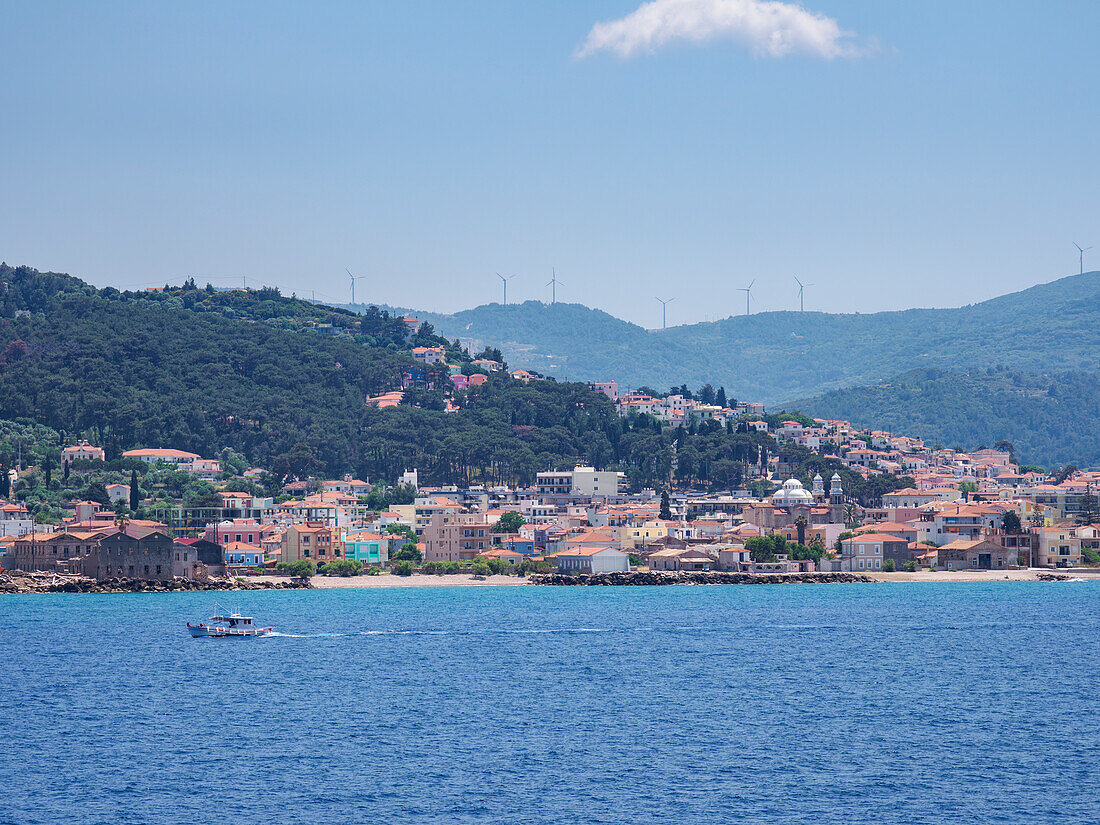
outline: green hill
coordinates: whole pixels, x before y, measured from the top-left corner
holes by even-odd
[[[992,368],[967,372],[919,369],[874,384],[829,392],[815,398],[794,402],[792,406],[810,415],[848,420],[860,426],[880,428],[923,438],[928,443],[972,449],[1005,440],[1013,443],[1019,460],[1049,468],[1072,464],[1082,467],[1100,467],[1100,374],[1093,372],[1065,372],[1037,375]]]
[[[577,304],[545,305],[534,301],[508,306],[492,304],[448,315],[412,311],[448,338],[498,345],[512,364],[575,380],[617,380],[626,386],[724,385],[731,397],[775,403],[843,387],[879,381],[912,369],[932,367],[948,369],[1001,366],[1039,374],[1051,369],[1094,370],[1100,366],[1100,272],[1090,272],[956,309],[919,309],[868,314],[773,312],[651,331]]]
[[[679,483],[703,489],[727,489],[749,481],[757,461],[780,448],[767,434],[740,432],[709,422],[687,430],[665,431],[648,415],[623,420],[608,398],[583,384],[535,380],[526,385],[498,372],[482,387],[454,394],[457,411],[444,412],[442,396],[425,388],[406,394],[423,403],[380,410],[364,403],[365,396],[396,388],[407,370],[427,371],[408,357],[413,344],[447,344],[425,327],[410,337],[401,319],[372,308],[359,315],[282,296],[275,289],[219,291],[193,284],[137,293],[95,288],[73,277],[0,265],[0,467],[10,467],[18,449],[57,466],[63,441],[84,436],[103,446],[110,461],[126,449],[143,446],[172,447],[213,457],[228,448],[238,464],[246,461],[271,469],[279,476],[352,473],[372,479],[392,479],[413,466],[428,483],[532,484],[538,471],[583,463],[626,472],[635,488],[665,484],[677,459]],[[841,467],[847,492],[869,503],[905,480],[890,478],[867,481]],[[51,513],[62,482],[55,476],[41,490],[35,513]],[[787,458],[809,480],[810,468],[832,467],[827,461],[792,451]],[[469,359],[469,353],[450,347],[448,359]]]
[[[582,384],[533,380],[528,386],[498,373],[483,387],[454,396],[460,410],[444,413],[440,394],[423,388],[408,394],[424,404],[380,410],[364,403],[366,396],[398,387],[406,370],[432,371],[414,364],[407,351],[415,344],[447,344],[425,329],[410,337],[402,321],[376,309],[360,315],[281,296],[276,290],[222,292],[192,284],[136,293],[96,288],[69,276],[0,264],[0,422],[11,421],[10,432],[36,433],[43,424],[54,433],[49,445],[0,432],[0,466],[11,467],[18,447],[44,454],[72,438],[87,437],[104,447],[110,460],[131,447],[152,446],[182,449],[213,457],[226,447],[281,475],[352,473],[374,479],[391,479],[414,466],[428,483],[530,484],[539,470],[584,464],[624,470],[636,485],[654,485],[669,476],[673,437],[643,418],[634,426],[622,420],[608,398]],[[719,431],[692,436],[705,474],[691,477],[703,484],[727,484],[746,475],[746,463],[756,460],[759,446],[775,447],[770,438]],[[449,359],[469,359],[470,354],[450,348]],[[722,470],[710,476],[712,463]]]

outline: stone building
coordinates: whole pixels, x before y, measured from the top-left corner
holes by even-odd
[[[85,558],[84,567],[85,574],[100,581],[111,578],[132,578],[148,580],[169,580],[177,575],[193,579],[195,570],[195,551],[182,545],[177,547],[168,535],[159,531],[148,532],[128,527],[125,531],[116,531],[101,537],[95,550]]]
[[[94,551],[98,546],[99,539],[103,536],[103,532],[64,531],[51,533],[29,533],[17,538],[8,557],[8,563],[12,568],[27,571],[79,571],[80,565],[76,562]]]

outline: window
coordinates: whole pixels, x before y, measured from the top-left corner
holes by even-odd
[[[161,573],[161,566],[159,565],[157,566],[156,567],[156,574],[160,575]]]

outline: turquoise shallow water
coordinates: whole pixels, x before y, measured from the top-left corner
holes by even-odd
[[[0,821],[19,823],[374,823],[727,822],[854,823],[1094,823],[1100,820],[1100,712],[1097,701],[1100,654],[1100,583],[927,584],[623,588],[460,588],[244,593],[231,601],[287,635],[251,640],[191,640],[183,623],[210,615],[208,594],[23,596],[0,598],[0,731]]]

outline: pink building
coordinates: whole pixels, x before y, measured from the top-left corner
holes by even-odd
[[[619,397],[618,392],[618,384],[614,381],[596,382],[592,384],[592,388],[596,391],[604,394],[613,402],[617,402]]]
[[[96,460],[105,461],[105,454],[102,448],[90,445],[85,439],[78,444],[64,448],[62,452],[62,465],[66,466],[77,460]]]

